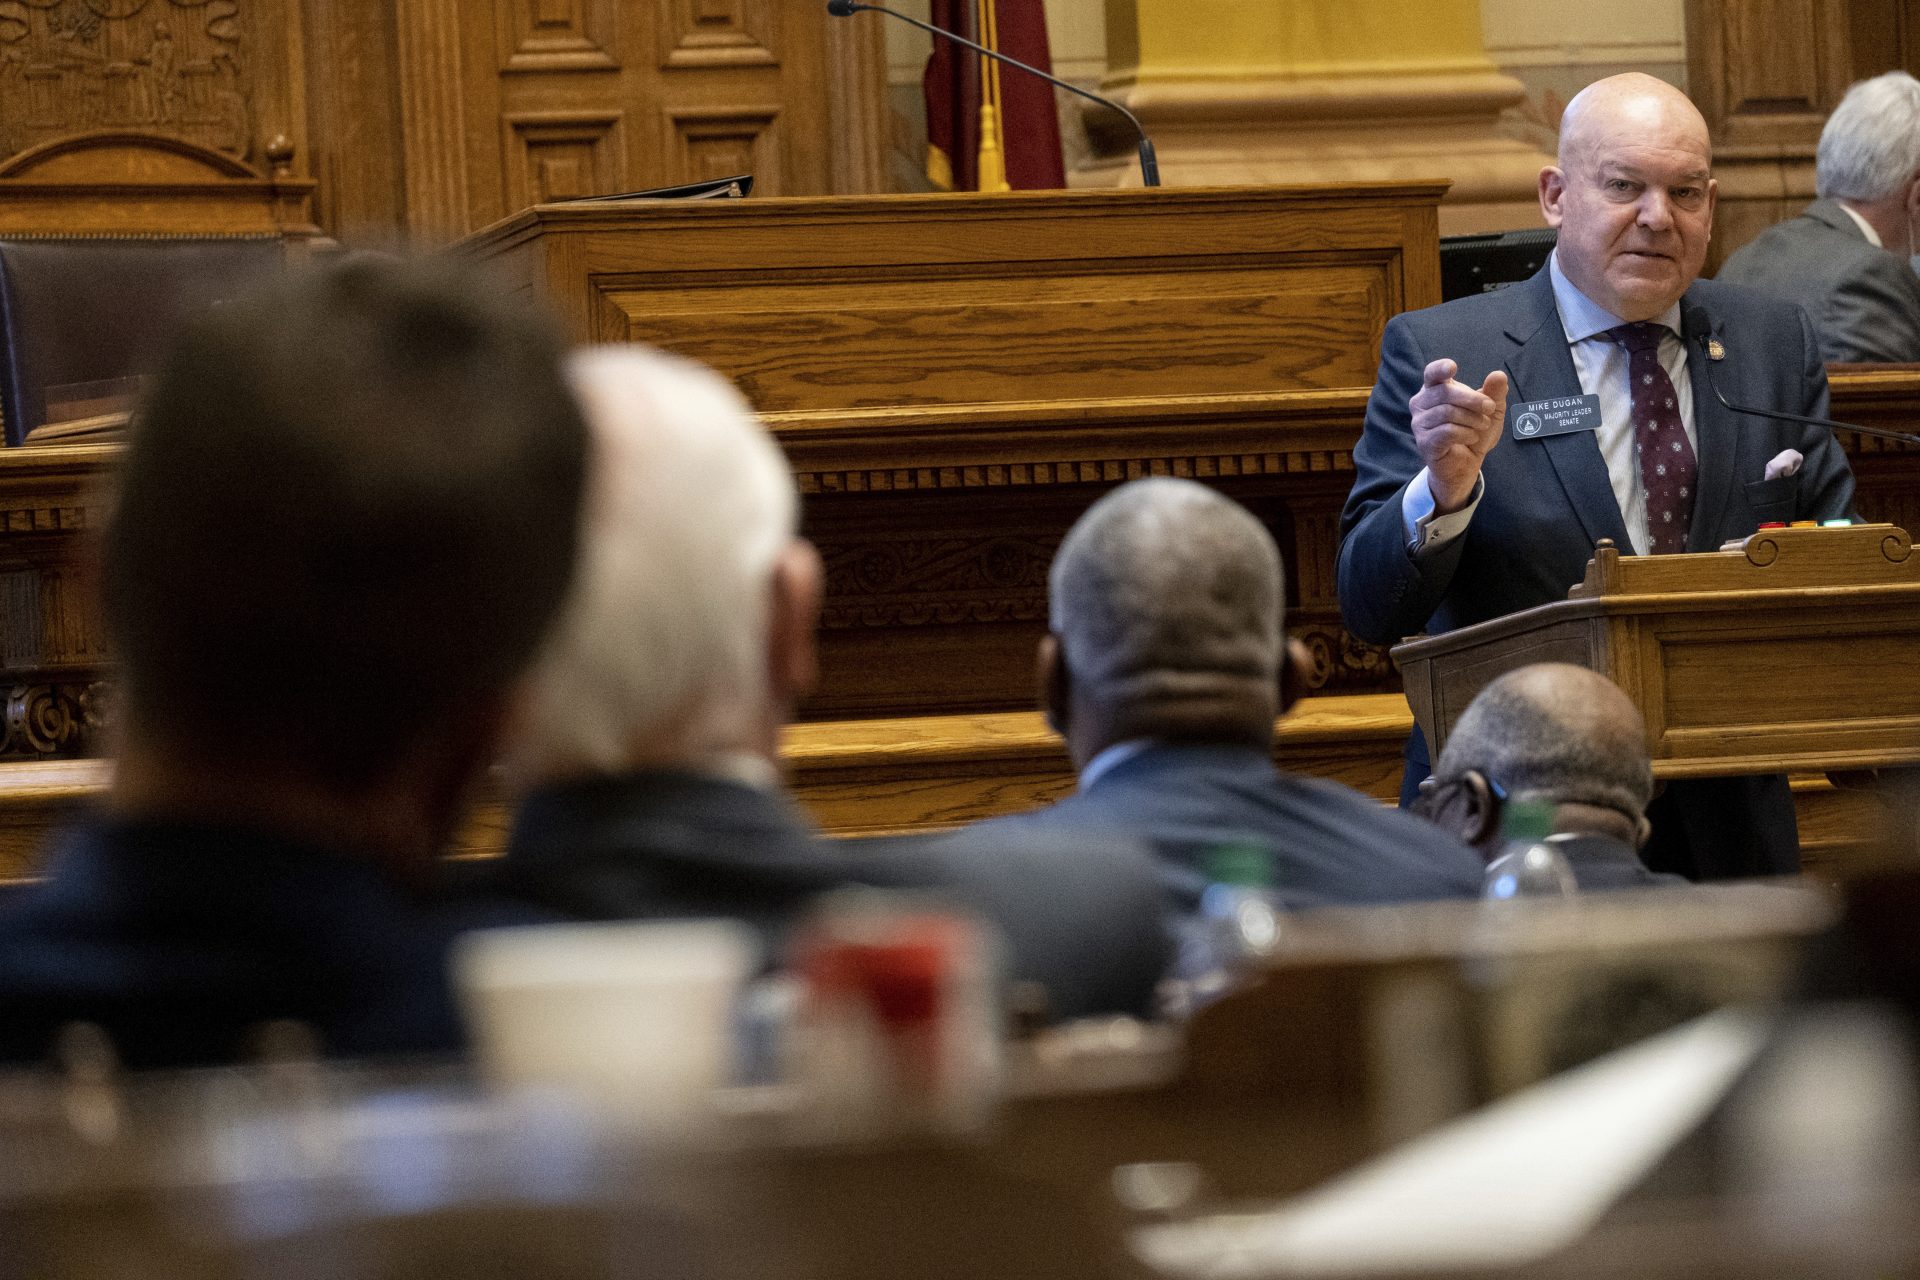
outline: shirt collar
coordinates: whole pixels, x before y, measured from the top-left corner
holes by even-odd
[[[1154,745],[1154,741],[1148,737],[1123,741],[1107,747],[1093,757],[1080,772],[1078,783],[1079,790],[1085,792],[1100,778],[1121,764]]]
[[[1556,304],[1567,340],[1571,344],[1597,337],[1626,323],[1589,298],[1564,275],[1559,265],[1556,251],[1549,259],[1549,271]],[[1680,334],[1680,305],[1678,300],[1653,320],[1676,335]]]
[[[1868,242],[1876,247],[1885,248],[1883,241],[1877,232],[1864,217],[1843,202],[1835,201],[1842,210],[1852,219]]]

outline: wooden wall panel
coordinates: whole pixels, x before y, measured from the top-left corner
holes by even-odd
[[[406,225],[406,176],[399,95],[396,10],[390,0],[304,0],[310,142],[296,163],[316,180],[315,221],[343,242],[382,244],[395,240]]]
[[[590,111],[510,114],[503,118],[506,192],[510,202],[526,205],[593,195],[619,189],[625,181],[625,153],[621,135],[622,113]]]
[[[538,200],[652,187],[749,172],[760,195],[862,193],[875,189],[884,161],[884,64],[882,46],[867,32],[848,34],[824,13],[776,0],[658,0],[644,5],[601,0],[400,0],[397,11],[402,134],[405,140],[408,228],[418,236],[442,240],[508,216]]]
[[[1920,0],[1851,0],[1849,17],[1855,77],[1869,77],[1899,68],[1913,72],[1920,67]]]
[[[1818,136],[1826,118],[1856,76],[1849,0],[1687,0],[1688,90],[1711,128],[1720,197],[1706,271],[1711,275],[1727,255],[1771,224],[1798,213],[1814,196],[1813,163]]]
[[[616,9],[615,0],[509,0],[494,7],[498,21],[496,47],[500,54],[499,69],[505,72],[619,70],[613,51]]]
[[[212,149],[266,176],[270,144],[282,138],[291,150],[284,176],[318,179],[315,215],[322,229],[348,242],[387,246],[405,238],[442,243],[540,200],[655,186],[752,171],[760,194],[873,194],[884,173],[884,53],[874,23],[833,22],[822,9],[770,0],[27,0],[0,4],[0,161],[36,145],[118,129],[155,133]]]

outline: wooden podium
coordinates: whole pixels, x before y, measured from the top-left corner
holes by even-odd
[[[1436,754],[1474,694],[1502,673],[1538,661],[1568,662],[1604,673],[1626,691],[1646,717],[1655,775],[1664,778],[1864,769],[1920,763],[1920,560],[1905,531],[1887,523],[1844,527],[1765,530],[1719,552],[1651,557],[1625,555],[1605,540],[1569,598],[1439,636],[1415,638],[1394,649],[1415,715]]]
[[[539,205],[471,236],[457,249],[497,272],[505,287],[548,301],[580,342],[647,342],[710,364],[735,381],[779,438],[805,497],[806,532],[820,547],[828,570],[820,691],[802,711],[807,719],[991,712],[1031,708],[1033,648],[1045,625],[1047,567],[1064,530],[1106,488],[1144,474],[1193,476],[1229,492],[1269,524],[1289,558],[1290,622],[1322,661],[1322,685],[1376,688],[1392,674],[1383,651],[1356,648],[1340,629],[1333,585],[1338,513],[1351,482],[1351,457],[1389,316],[1439,301],[1435,207],[1444,185],[1359,183],[1346,187],[1267,187],[687,201],[635,200]]]

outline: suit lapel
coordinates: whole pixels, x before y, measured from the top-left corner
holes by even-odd
[[[1696,442],[1697,494],[1689,532],[1688,551],[1713,551],[1718,545],[1740,463],[1741,425],[1717,398],[1706,368],[1710,358],[1704,348],[1719,326],[1702,307],[1682,302],[1682,339],[1686,346]],[[1718,382],[1734,381],[1726,361],[1715,370]]]
[[[1514,406],[1530,401],[1583,394],[1556,305],[1549,271],[1545,268],[1513,292],[1526,291],[1524,303],[1507,328],[1507,336],[1517,345],[1505,364],[1512,383],[1508,400],[1510,416]],[[1628,554],[1632,547],[1594,431],[1580,431],[1529,442],[1505,441],[1501,447],[1535,449],[1544,452],[1591,546],[1606,537]]]

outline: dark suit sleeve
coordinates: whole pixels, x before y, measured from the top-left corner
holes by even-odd
[[[1920,282],[1907,262],[1891,253],[1876,252],[1861,269],[1846,276],[1824,300],[1822,334],[1825,359],[1836,362],[1920,362]]]
[[[1408,550],[1401,509],[1407,485],[1424,467],[1413,440],[1409,402],[1420,387],[1427,358],[1403,316],[1396,316],[1385,326],[1379,372],[1368,405],[1362,436],[1354,450],[1356,478],[1342,514],[1337,587],[1344,623],[1354,635],[1369,643],[1388,644],[1422,629],[1446,593],[1468,536],[1462,534],[1432,554],[1416,559]]]
[[[1821,520],[1853,516],[1854,477],[1838,441],[1830,430],[1820,427],[1804,427],[1797,446],[1804,458],[1797,499],[1797,518]],[[1803,400],[1797,411],[1808,416],[1824,418],[1829,414],[1829,388],[1819,343],[1805,311],[1796,307],[1801,339]]]
[[[859,882],[886,887],[931,889],[947,894],[997,927],[1004,945],[1005,972],[1009,979],[1037,984],[1048,993],[1050,1017],[1060,1020],[1115,1013],[1151,1015],[1156,989],[1171,960],[1165,897],[1156,865],[1147,847],[1119,838],[1074,833],[1043,810],[940,835],[893,837],[852,842]]]

